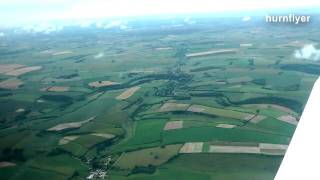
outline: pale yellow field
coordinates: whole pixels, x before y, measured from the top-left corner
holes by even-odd
[[[92,135],[105,138],[107,139],[111,139],[115,137],[116,136],[112,134],[102,133],[92,133],[94,134],[90,134]]]
[[[42,66],[31,66],[29,67],[24,67],[16,69],[15,69],[11,71],[6,72],[5,75],[14,76],[19,76],[24,74],[27,73],[34,71],[36,71],[42,69]]]
[[[21,108],[18,109],[14,112],[18,113],[25,112],[25,109]]]
[[[203,108],[199,106],[193,106],[193,105],[189,107],[187,111],[199,113],[205,111],[205,108]]]
[[[49,131],[59,131],[67,129],[72,129],[81,127],[82,125],[89,122],[94,119],[96,118],[94,117],[92,117],[88,119],[83,121],[77,122],[65,123],[59,124],[51,128],[47,129]]]
[[[249,146],[227,145],[210,145],[209,152],[212,153],[241,153],[256,154],[275,155],[284,155],[288,147],[288,145],[280,144],[275,144],[261,143],[257,144],[259,145],[252,146],[254,145]]]
[[[288,147],[288,145],[278,144],[272,144],[264,143],[260,143],[259,145],[260,151],[262,154],[273,155],[284,155]]]
[[[283,115],[285,116],[281,116],[277,118],[278,120],[286,122],[291,124],[296,125],[298,124],[298,122],[296,118],[290,115]]]
[[[230,129],[236,127],[236,125],[224,124],[219,124],[215,127],[221,128],[225,128]]]
[[[266,118],[266,116],[261,115],[257,115],[251,119],[250,120],[251,123],[256,123],[254,124],[258,123]]]
[[[124,100],[130,97],[137,91],[141,88],[137,86],[135,87],[133,87],[128,89],[122,93],[118,96],[115,98],[118,100]]]
[[[243,120],[247,120],[248,121],[253,119],[256,115],[252,114],[247,114],[243,119]]]
[[[183,128],[183,121],[171,121],[167,122],[164,128],[164,130],[170,130],[179,129]]]
[[[25,67],[25,65],[17,64],[3,64],[1,65],[0,63],[0,74],[4,74],[10,71],[12,71],[19,68]]]
[[[288,147],[288,145],[280,144],[276,144],[264,143],[260,143],[259,146],[259,148],[264,149],[282,149],[286,150]]]
[[[94,81],[96,82],[92,82],[88,84],[91,88],[92,87],[96,88],[108,86],[120,84],[121,83],[110,81]]]
[[[76,140],[79,136],[67,136],[63,137],[62,139],[60,139],[58,144],[60,145],[64,145],[67,144],[72,141]]]
[[[61,52],[56,52],[52,53],[53,56],[62,55],[68,54],[72,54],[74,52],[70,51],[59,51]]]
[[[19,76],[24,74],[30,72],[34,71],[39,70],[43,67],[39,66],[33,66],[27,67],[26,65],[18,64],[0,64],[0,74],[3,74],[9,76]]]
[[[171,50],[173,48],[169,47],[160,47],[156,48],[156,50]]]
[[[0,161],[0,168],[9,167],[16,166],[16,164],[11,162],[2,161],[1,163]]]
[[[237,52],[237,50],[233,49],[219,49],[217,50],[213,50],[201,52],[193,53],[186,54],[186,57],[196,57],[205,56],[218,54],[233,53]]]
[[[156,69],[143,69],[139,70],[140,69],[136,70],[133,70],[129,72],[132,73],[153,73],[160,70]]]
[[[51,92],[65,92],[69,91],[70,87],[58,86],[54,86],[47,88],[46,91]]]
[[[0,88],[4,89],[8,89],[12,90],[17,89],[22,85],[24,84],[20,79],[14,78],[10,78],[12,79],[8,79],[0,82]]]
[[[251,146],[231,146],[215,145],[211,145],[209,149],[209,152],[212,153],[247,153],[260,154],[260,149],[259,147]]]
[[[214,144],[209,145],[209,150],[208,152],[204,152],[202,151],[204,143],[198,142],[189,142],[184,144],[182,148],[180,149],[180,153],[220,153],[247,154],[254,154],[275,155],[284,155],[288,147],[288,145],[282,144],[275,144],[261,143],[239,142],[227,143],[221,142],[217,142]]]
[[[185,143],[180,150],[180,153],[201,153],[203,148],[203,144],[205,143],[201,142],[187,142],[189,143]]]

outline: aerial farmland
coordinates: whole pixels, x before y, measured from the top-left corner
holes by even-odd
[[[234,180],[246,180],[250,179],[271,180],[275,175],[292,137],[314,83],[320,73],[320,61],[296,58],[294,54],[310,43],[319,48],[320,39],[319,24],[312,24],[295,28],[284,26],[274,26],[263,24],[258,21],[243,22],[241,18],[231,18],[220,24],[219,17],[193,17],[196,24],[187,24],[180,18],[169,20],[160,18],[152,22],[147,19],[129,20],[126,28],[101,29],[94,27],[71,27],[51,34],[4,31],[9,35],[0,38],[0,179],[43,179],[58,180],[62,179],[159,180],[208,180],[215,179]]]

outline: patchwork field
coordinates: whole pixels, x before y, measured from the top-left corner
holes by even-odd
[[[203,142],[194,142],[192,143],[188,143],[184,144],[180,150],[180,153],[201,153],[202,151],[203,146]]]
[[[16,180],[23,179],[50,179],[55,180],[66,179],[70,180],[83,179],[141,180],[210,180],[214,179],[233,180],[246,180],[250,179],[267,180],[273,179],[301,116],[313,84],[320,74],[320,61],[295,58],[294,53],[309,44],[313,44],[316,50],[320,48],[318,23],[294,28],[287,26],[267,26],[254,20],[244,23],[241,18],[226,18],[222,24],[220,18],[204,15],[189,18],[195,19],[195,24],[187,24],[184,17],[171,19],[131,19],[127,21],[127,29],[112,28],[108,29],[98,29],[93,25],[87,28],[74,26],[48,34],[4,30],[8,35],[0,39],[0,179]]]

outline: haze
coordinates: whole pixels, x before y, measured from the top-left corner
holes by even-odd
[[[0,2],[0,26],[12,26],[24,24],[54,20],[77,19],[92,19],[112,17],[135,16],[170,14],[193,13],[218,12],[243,11],[265,9],[297,8],[320,7],[320,1],[316,0],[293,1],[287,0],[277,1],[279,0],[265,0],[261,1],[253,0],[245,0],[241,1],[235,0],[226,0],[222,1],[214,0],[190,0],[186,1],[178,0],[164,0],[160,1],[140,0],[103,0],[83,0],[79,1],[67,0],[31,0],[27,1],[15,0],[4,0]]]

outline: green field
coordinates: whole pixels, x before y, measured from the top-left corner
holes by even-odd
[[[16,33],[6,30],[9,35],[0,39],[0,164],[10,163],[0,168],[0,179],[16,180],[21,179],[38,179],[67,180],[84,179],[91,175],[98,179],[98,173],[109,175],[104,179],[119,180],[169,179],[175,180],[250,179],[269,180],[273,179],[284,155],[272,155],[241,153],[213,153],[210,149],[210,144],[240,144],[244,146],[262,143],[288,145],[290,141],[314,83],[320,73],[320,62],[295,58],[293,54],[307,44],[313,44],[319,49],[320,35],[317,23],[294,28],[287,26],[268,26],[255,21],[245,24],[238,18],[226,18],[223,24],[220,18],[208,15],[191,17],[198,22],[194,24],[185,24],[182,17],[177,17],[174,21],[157,17],[153,20],[143,19],[128,19],[129,29],[108,29],[71,27],[58,32],[48,34],[36,33]],[[40,66],[41,69],[18,75],[13,74],[18,68]],[[13,79],[23,84],[17,87],[6,82]],[[165,129],[166,125],[174,121],[182,123]],[[189,154],[180,150],[185,146],[189,147]],[[133,92],[127,92],[134,87],[139,87]],[[248,48],[240,44],[252,44]],[[93,88],[94,81],[98,86]]]

